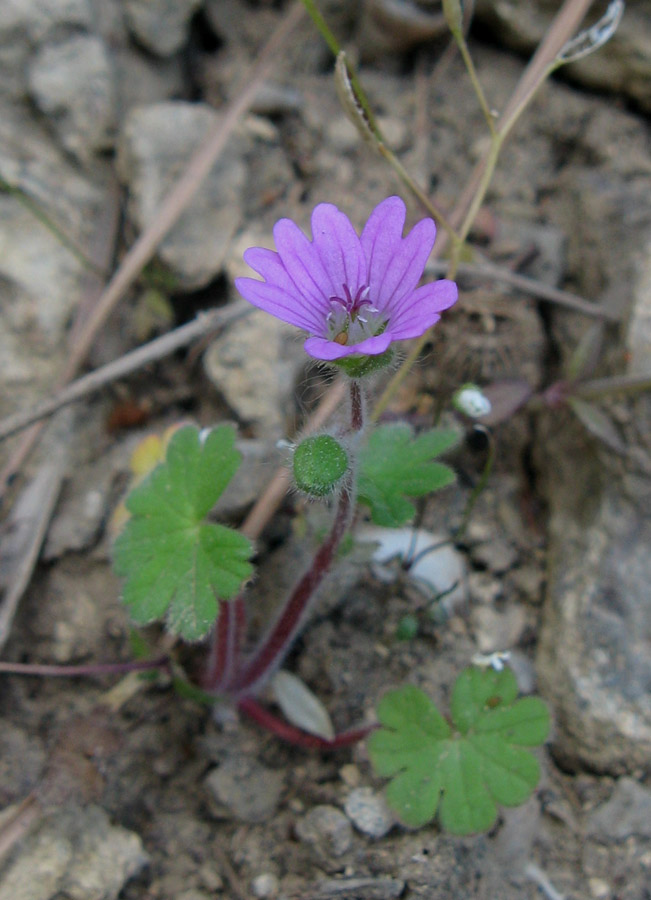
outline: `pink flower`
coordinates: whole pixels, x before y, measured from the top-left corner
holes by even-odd
[[[277,252],[262,248],[248,248],[243,258],[265,281],[237,277],[235,285],[244,298],[257,307],[310,333],[303,347],[310,356],[323,360],[334,360],[353,355],[378,355],[384,353],[392,342],[419,337],[440,319],[440,313],[458,300],[455,282],[441,280],[417,287],[435,240],[436,228],[432,219],[424,218],[403,238],[406,209],[402,199],[394,195],[382,201],[373,212],[359,237],[348,218],[330,203],[316,205],[311,220],[313,238],[311,242],[292,220],[282,219],[276,223],[273,231]]]

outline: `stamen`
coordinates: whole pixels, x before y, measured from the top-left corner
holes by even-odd
[[[331,306],[326,318],[331,339],[342,346],[355,344],[380,332],[384,324],[380,319],[379,310],[372,305],[370,298],[370,285],[364,285],[359,288],[353,298],[349,284],[342,284],[341,291],[341,296],[332,296],[328,298]]]

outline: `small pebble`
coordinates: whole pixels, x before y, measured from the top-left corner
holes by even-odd
[[[358,830],[374,838],[380,838],[387,834],[396,822],[395,816],[388,807],[383,795],[377,793],[368,787],[362,787],[352,790],[345,802],[345,810],[346,814]]]
[[[526,565],[514,570],[510,577],[513,583],[527,601],[531,603],[538,603],[542,602],[543,592],[542,588],[545,575],[543,569],[535,566]]]
[[[520,606],[511,605],[503,611],[499,612],[488,606],[479,606],[472,612],[472,623],[475,629],[476,640],[480,652],[484,654],[511,649],[516,646],[521,637],[526,625],[526,615],[524,609]]]
[[[251,883],[251,890],[256,898],[272,898],[277,896],[279,889],[279,879],[272,873],[262,873],[254,878]]]
[[[222,889],[224,884],[220,874],[216,867],[211,862],[206,862],[199,868],[198,875],[201,886],[212,892],[216,892]]]
[[[344,764],[339,771],[339,774],[343,782],[350,788],[355,788],[359,786],[361,775],[359,768],[353,764]]]
[[[587,831],[598,839],[607,842],[623,841],[633,835],[643,838],[651,839],[651,791],[633,779],[623,776],[616,783],[610,799],[595,809],[588,818]]]
[[[273,816],[278,806],[283,789],[284,781],[282,773],[263,766],[255,760],[244,758],[227,758],[220,766],[209,773],[205,780],[205,785],[215,802],[215,813],[219,816],[225,816],[253,824],[266,821]]]
[[[474,603],[488,604],[492,604],[499,598],[503,591],[503,587],[501,581],[490,574],[491,573],[480,571],[482,572],[472,572],[468,578],[468,588],[471,599]]]
[[[604,900],[611,896],[611,890],[609,884],[602,879],[593,877],[588,880],[588,883],[591,896],[597,900]]]
[[[471,557],[474,563],[485,568],[489,571],[495,574],[501,574],[513,567],[518,557],[518,552],[512,545],[505,541],[496,539],[485,543],[482,543],[472,549],[471,553]]]
[[[328,805],[320,805],[315,807],[304,817],[297,822],[296,832],[300,840],[335,857],[343,856],[352,846],[353,835],[350,823],[341,811],[335,807]]]

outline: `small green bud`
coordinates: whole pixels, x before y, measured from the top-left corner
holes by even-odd
[[[459,0],[443,0],[443,12],[451,32],[455,38],[461,37],[463,29],[463,18],[461,6]]]
[[[346,473],[349,465],[348,454],[339,442],[330,435],[319,435],[306,438],[295,450],[293,464],[294,477],[298,488],[309,495],[316,497],[325,497],[332,493]]]

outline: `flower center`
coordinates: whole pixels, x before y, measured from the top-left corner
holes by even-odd
[[[343,284],[342,289],[343,296],[333,296],[329,298],[331,309],[327,316],[328,338],[342,345],[356,344],[383,331],[387,321],[381,316],[379,310],[373,306],[369,298],[370,288],[364,285],[360,287],[353,298],[348,284]]]

